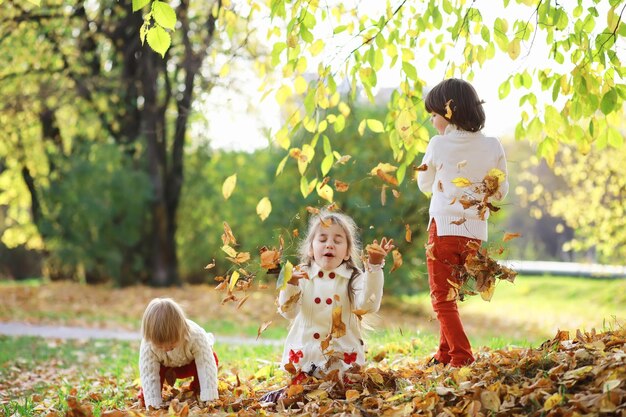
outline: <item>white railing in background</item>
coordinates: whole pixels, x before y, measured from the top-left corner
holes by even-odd
[[[542,261],[504,260],[498,262],[503,265],[513,269],[522,275],[546,275],[575,276],[599,278],[626,278],[626,266],[620,265],[608,265],[564,262]]]

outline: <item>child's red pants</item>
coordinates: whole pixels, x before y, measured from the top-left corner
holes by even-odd
[[[429,227],[429,245],[432,245],[432,253],[436,259],[430,259],[427,255],[427,264],[432,304],[440,325],[440,341],[438,350],[434,357],[439,362],[457,367],[463,366],[475,362],[471,350],[470,343],[466,335],[458,312],[456,299],[447,300],[452,285],[447,281],[459,282],[459,273],[463,270],[463,266],[468,255],[475,251],[468,248],[467,243],[474,240],[480,244],[480,240],[459,236],[437,236],[437,229],[434,219]]]

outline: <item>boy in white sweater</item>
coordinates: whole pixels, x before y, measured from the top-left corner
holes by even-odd
[[[458,282],[467,256],[476,250],[488,236],[487,220],[491,206],[489,201],[503,199],[508,191],[507,170],[504,150],[497,138],[483,136],[481,130],[486,122],[482,103],[473,87],[461,79],[447,79],[435,86],[427,95],[425,101],[426,110],[432,114],[431,120],[439,135],[433,137],[428,144],[418,175],[418,186],[422,192],[431,194],[427,263],[432,304],[440,324],[440,342],[438,350],[429,363],[441,363],[459,367],[474,362],[471,347],[458,314],[456,299],[449,297],[452,287],[449,281]]]
[[[212,334],[207,332],[194,322],[187,319],[181,307],[170,298],[156,298],[151,301],[145,310],[142,321],[142,339],[139,358],[139,368],[142,388],[138,396],[144,403],[146,408],[159,408],[163,406],[162,395],[162,387],[165,380],[172,384],[178,379],[193,377],[190,388],[199,395],[199,402],[213,401],[218,398],[217,368],[218,364],[217,357],[213,351],[214,338]]]

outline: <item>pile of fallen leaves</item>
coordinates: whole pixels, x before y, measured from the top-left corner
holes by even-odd
[[[206,407],[199,407],[192,393],[184,389],[180,391],[168,387],[166,408],[147,412],[136,404],[125,410],[109,410],[102,413],[102,417],[118,417],[134,415],[180,416],[207,414],[247,416],[252,415],[308,415],[402,416],[415,415],[440,416],[484,416],[488,415],[553,416],[575,416],[607,414],[626,417],[626,329],[604,333],[578,333],[571,339],[568,332],[561,331],[552,339],[533,349],[510,348],[499,350],[480,350],[474,364],[461,368],[452,368],[439,365],[428,367],[425,361],[417,362],[406,358],[389,361],[384,354],[378,355],[379,363],[362,371],[346,374],[348,381],[333,374],[322,380],[309,378],[300,385],[292,385],[286,390],[287,395],[276,404],[260,402],[261,395],[278,386],[268,386],[254,377],[244,382],[238,378],[227,381],[220,377],[220,399]],[[71,396],[68,401],[67,417],[92,417],[87,399],[81,403]]]

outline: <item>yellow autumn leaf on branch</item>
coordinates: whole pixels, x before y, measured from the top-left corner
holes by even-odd
[[[224,198],[227,199],[231,196],[235,188],[237,180],[237,174],[232,174],[234,175],[229,176],[224,182],[222,186],[222,193]]]
[[[472,184],[470,180],[466,178],[462,177],[458,177],[454,179],[453,178],[452,183],[455,185],[460,188],[462,188],[470,186]]]
[[[263,197],[259,202],[257,205],[256,210],[257,213],[263,222],[267,217],[268,217],[272,210],[272,207],[271,202],[268,197]]]

